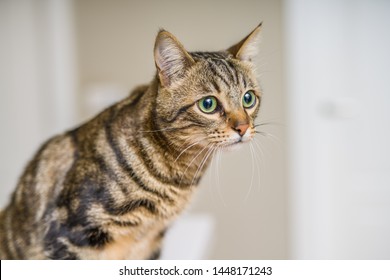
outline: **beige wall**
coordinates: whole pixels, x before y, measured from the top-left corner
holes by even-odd
[[[178,37],[188,50],[218,50],[226,48],[243,37],[263,20],[264,27],[258,66],[260,80],[264,90],[263,106],[258,122],[283,122],[283,99],[281,89],[281,7],[280,1],[124,1],[83,0],[74,2],[76,25],[79,71],[79,106],[81,119],[91,116],[99,109],[127,94],[130,89],[139,84],[149,82],[155,73],[152,52],[155,36],[159,28],[167,29]],[[283,142],[283,125],[262,126],[262,130],[270,132],[277,137],[262,138],[259,134],[257,144],[253,144],[254,155],[249,146],[239,151],[224,155],[212,165],[206,177],[202,181],[199,193],[188,213],[206,213],[213,219],[215,228],[208,257],[220,259],[278,259],[287,257],[286,235],[285,190],[283,148],[276,138]]]

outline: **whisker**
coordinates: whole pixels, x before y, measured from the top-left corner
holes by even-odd
[[[207,161],[207,160],[211,154],[214,150],[215,144],[212,144],[211,146],[206,153],[206,154],[203,158],[200,165],[199,165],[195,174],[193,177],[192,182],[191,180],[191,185],[193,185],[194,181],[197,177],[199,173],[202,169],[204,165]]]
[[[211,162],[210,169],[214,172],[214,176],[212,176],[208,177],[208,185],[212,186],[215,184],[216,184],[217,177],[216,170],[216,157],[213,157],[212,161]],[[211,198],[212,200],[212,205],[216,205],[215,197],[214,195],[213,188],[211,187],[207,187],[209,188],[206,188],[208,192],[208,198]]]
[[[251,157],[252,169],[252,173],[251,177],[250,186],[248,190],[244,199],[244,202],[246,202],[252,190],[254,178],[254,171],[255,173],[254,166],[254,151],[253,144],[251,143],[249,143]]]
[[[261,144],[256,142],[258,141],[253,141],[253,142],[255,145],[253,147],[255,151],[256,147],[258,148],[259,152],[260,152],[262,157],[261,157],[256,153],[254,153],[254,156],[255,162],[258,168],[258,174],[257,172],[258,181],[258,185],[260,188],[261,184],[261,175],[262,167],[265,167],[264,166],[264,160],[261,160],[264,158],[264,154],[263,150],[260,145]],[[257,140],[256,138],[255,140]],[[263,166],[262,165],[263,162]]]
[[[183,129],[188,128],[187,124],[186,126],[176,127],[169,127],[156,130],[142,130],[138,132],[147,133],[152,133],[166,131],[179,130]],[[207,126],[201,123],[193,122],[192,120],[192,124],[197,126],[200,127],[205,127]]]
[[[256,140],[258,139],[254,138],[255,142],[254,140],[253,142],[257,147],[259,150],[261,154],[262,158],[265,158],[265,154],[264,154],[263,150],[260,145],[261,145],[259,141],[259,144]]]
[[[185,175],[188,169],[196,159],[208,146],[208,145],[206,146],[197,153],[196,155],[187,166],[181,177],[180,183],[178,184],[181,184],[181,182]]]
[[[178,151],[182,151],[182,150],[187,148],[188,146],[186,145],[191,145],[194,143],[200,143],[205,140],[207,140],[207,137],[203,135],[205,134],[199,133],[193,133],[195,134],[188,135],[182,139],[181,140],[185,139],[184,140],[182,144],[181,142],[181,145],[177,146],[176,147]]]
[[[282,142],[278,137],[271,133],[262,131],[256,131],[254,132],[263,136],[271,138],[277,142],[278,142],[278,144],[282,145]]]
[[[156,130],[152,130],[146,131],[148,130],[142,130],[138,132],[147,133],[151,133],[165,131],[176,130],[181,128],[170,127],[172,128],[167,128]]]
[[[217,192],[225,208],[227,205],[224,199],[221,191],[220,180],[220,173],[219,169],[221,160],[221,155],[222,151],[221,148],[218,148],[217,151],[217,181]]]
[[[183,153],[192,147],[198,144],[204,140],[199,140],[201,141],[198,141],[190,145],[186,148],[180,152],[180,153],[177,157],[174,162],[176,162],[180,157]]]
[[[261,126],[270,125],[281,126],[285,126],[285,124],[284,123],[270,120],[271,121],[266,121],[258,123],[257,122],[254,126],[254,128]]]

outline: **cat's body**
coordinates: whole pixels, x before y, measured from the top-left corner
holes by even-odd
[[[158,257],[163,236],[168,226],[187,205],[215,150],[251,140],[254,133],[253,121],[258,111],[260,100],[260,94],[250,61],[243,55],[250,52],[250,39],[259,33],[258,27],[242,41],[225,52],[207,53],[187,53],[179,42],[168,32],[162,30],[156,39],[155,58],[158,74],[150,84],[136,88],[129,97],[107,109],[96,117],[78,128],[53,138],[44,144],[27,167],[9,204],[0,214],[0,259],[145,259]],[[251,108],[246,101],[254,99],[254,103]]]

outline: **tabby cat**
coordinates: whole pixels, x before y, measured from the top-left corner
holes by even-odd
[[[241,41],[225,51],[213,52],[187,52],[179,41],[169,32],[161,29],[156,38],[154,52],[156,75],[150,84],[137,87],[129,97],[110,107],[91,120],[77,128],[52,138],[43,145],[25,169],[9,204],[0,214],[0,259],[158,259],[164,234],[167,228],[188,203],[214,152],[218,149],[235,146],[251,140],[255,133],[254,121],[259,109],[261,93],[255,76],[253,58],[257,54],[261,24]]]

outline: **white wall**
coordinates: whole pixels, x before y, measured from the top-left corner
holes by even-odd
[[[72,9],[71,2],[64,0],[21,1],[3,0],[0,4],[0,124],[1,133],[0,142],[0,207],[4,207],[10,196],[24,167],[42,142],[54,134],[61,132],[75,124],[77,109],[75,99],[75,89],[76,77],[72,27]]]
[[[292,258],[307,259],[390,259],[390,129],[390,86],[389,82],[390,64],[390,1],[319,1],[287,0],[284,7],[286,43],[285,47],[286,61],[286,81],[285,90],[287,98],[289,138],[290,210],[290,245]]]

